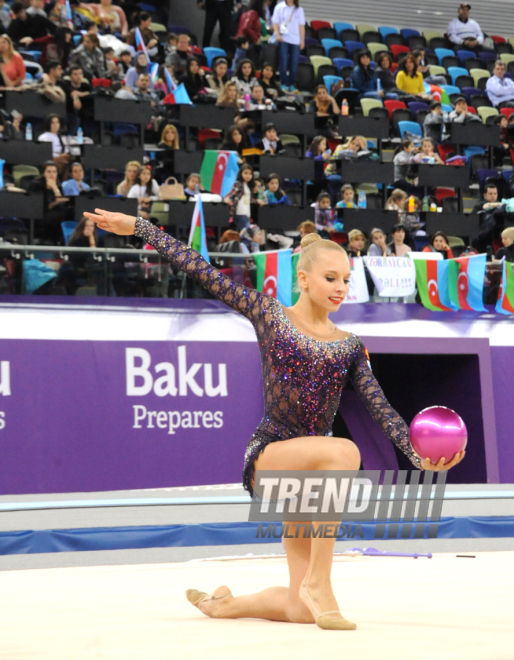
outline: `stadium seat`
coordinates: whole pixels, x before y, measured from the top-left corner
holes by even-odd
[[[39,169],[37,167],[29,165],[13,165],[12,169],[12,173],[14,180],[15,186],[20,187],[20,182],[22,177],[32,175],[36,177],[40,175]]]
[[[447,71],[450,76],[451,76],[453,85],[456,85],[456,79],[460,76],[468,76],[468,72],[465,68],[461,67],[450,67]]]
[[[305,53],[308,58],[315,56],[321,56],[325,57],[326,56],[324,47],[320,44],[312,44],[306,45],[305,49]]]
[[[79,224],[77,221],[65,221],[61,222],[61,226],[63,234],[64,241],[64,245],[67,245],[70,238],[73,232]]]
[[[402,53],[409,53],[410,51],[408,47],[409,46],[401,45],[391,45],[389,49],[393,54],[396,61],[397,60],[398,62],[398,56]]]
[[[361,50],[365,48],[365,45],[361,42],[357,41],[347,40],[344,44],[347,49],[349,54],[353,54],[356,50],[357,51]]]
[[[336,30],[332,27],[322,27],[318,29],[317,36],[319,40],[319,41],[323,41],[323,39],[332,39],[336,40],[338,37]]]
[[[452,50],[445,48],[435,48],[434,52],[438,59],[440,65],[443,66],[443,58],[449,56],[455,56],[455,52]]]
[[[452,43],[447,39],[443,37],[433,37],[428,43],[429,48],[434,52],[438,48],[452,49]]]
[[[490,35],[492,40],[496,43],[494,44],[506,43],[506,39],[504,37],[497,35]]]
[[[388,47],[384,44],[380,43],[368,43],[366,46],[369,51],[371,52],[373,60],[374,58],[375,60],[377,53],[381,52],[388,51]]]
[[[386,36],[389,34],[398,34],[398,32],[397,28],[392,27],[388,26],[380,26],[379,25],[378,30],[381,35],[383,40],[385,40]]]
[[[465,87],[469,87],[473,85],[474,83],[474,79],[469,75],[460,75],[456,77],[455,82],[456,86],[460,88],[461,90]]]
[[[474,58],[468,58],[463,62],[463,66],[469,71],[474,68],[479,68],[485,69],[486,67],[482,61],[478,58],[476,57],[472,57]]]
[[[472,96],[468,103],[468,105],[476,109],[480,107],[492,107],[492,104],[488,97],[485,93],[481,92],[479,93],[481,94]]]
[[[498,176],[498,172],[493,169],[484,168],[486,169],[479,169],[476,171],[480,187],[480,191],[481,195],[483,195],[486,179],[491,178],[495,178]]]
[[[333,26],[336,31],[338,38],[341,38],[341,32],[344,30],[353,30],[354,26],[352,24],[344,22],[334,22]]]
[[[392,116],[392,124],[394,133],[398,136],[400,135],[399,123],[402,121],[411,121],[411,114],[409,108],[398,108],[393,111]]]
[[[460,94],[462,90],[458,87],[454,85],[440,85],[441,89],[445,91],[448,95],[455,94]]]
[[[483,92],[479,89],[475,87],[464,87],[461,91],[465,96],[468,103],[469,104],[472,97],[475,96],[479,96],[483,94]]]
[[[332,26],[329,22],[321,20],[314,20],[312,21],[311,22],[311,26],[317,36],[317,33],[319,29],[319,28],[324,27],[331,28]]]
[[[376,31],[368,31],[362,35],[361,40],[362,40],[364,44],[375,43],[382,43],[382,39],[380,33]]]
[[[388,110],[384,107],[374,107],[369,109],[368,117],[378,117],[387,119],[389,122],[389,115]]]
[[[332,61],[337,67],[340,72],[342,68],[349,67],[354,68],[354,61],[347,58],[336,58]]]
[[[421,35],[411,35],[407,40],[407,44],[411,51],[422,48],[425,49],[426,47],[426,39]]]
[[[392,117],[394,110],[399,109],[405,110],[406,106],[404,102],[397,100],[384,100],[384,106],[387,110],[389,114],[390,121],[392,121]]]
[[[494,53],[488,52],[481,52],[478,54],[480,59],[485,63],[486,63],[490,60],[496,60],[498,56]]]
[[[490,76],[489,72],[485,70],[481,69],[470,69],[472,70],[468,73],[473,77],[475,87],[478,87],[478,81],[483,78],[488,79]]]
[[[471,58],[475,58],[476,56],[475,52],[467,50],[457,50],[456,53],[459,58],[464,65],[465,60]]]
[[[343,88],[337,92],[334,98],[340,109],[343,100],[346,99],[349,106],[349,110],[350,114],[354,114],[355,110],[355,107],[359,100],[359,93],[357,89],[351,88]]]
[[[435,187],[434,194],[436,198],[438,206],[441,206],[444,198],[451,197],[455,197],[456,195],[455,191],[451,188],[441,187]]]
[[[323,82],[327,88],[328,89],[330,95],[330,90],[333,84],[339,81],[343,81],[343,78],[339,76],[333,75],[324,75],[323,78]]]
[[[429,105],[423,102],[419,102],[415,101],[417,102],[412,102],[408,103],[408,107],[411,112],[413,120],[416,121],[417,112],[421,110],[429,110]]]
[[[399,121],[398,126],[402,140],[406,132],[419,136],[419,138],[422,138],[423,134],[422,130],[420,126],[417,122],[411,121]]]
[[[321,64],[318,69],[316,79],[316,84],[324,84],[324,76],[335,76],[339,77],[338,74],[338,70],[336,66],[332,64]]]
[[[373,32],[377,31],[375,26],[374,26],[367,24],[356,24],[355,28],[359,33],[361,38],[366,32]]]
[[[312,93],[315,83],[316,78],[313,65],[309,62],[300,62],[297,69],[296,76],[295,84],[296,88],[300,91]]]
[[[314,73],[317,78],[317,76],[319,67],[322,65],[332,65],[332,60],[329,58],[325,56],[312,56],[309,58],[311,63],[314,68]]]
[[[334,39],[322,38],[321,43],[325,51],[325,55],[328,57],[329,56],[329,52],[332,47],[343,47],[343,43],[338,40]]]
[[[404,28],[400,30],[400,33],[406,41],[407,40],[413,36],[420,36],[420,32],[417,30],[408,28]]]
[[[366,98],[361,98],[360,102],[364,117],[368,117],[370,108],[383,107],[382,101],[378,99]]]
[[[499,112],[497,108],[484,106],[477,107],[477,113],[481,118],[484,124],[486,123],[488,118],[491,117],[498,116]]]
[[[346,58],[348,57],[348,53],[347,49],[343,46],[344,47],[335,46],[330,49],[328,55],[332,60],[333,61],[338,58]]]
[[[501,53],[503,54],[500,54],[500,58],[505,64],[509,64],[509,63],[514,61],[514,54],[505,53]]]
[[[354,29],[345,29],[338,34],[339,38],[345,46],[347,41],[360,41],[360,36],[358,31]]]
[[[437,65],[429,65],[429,72],[430,76],[441,75],[446,75],[447,72],[445,68],[441,66]]]
[[[429,113],[431,111],[427,110],[418,110],[415,117],[415,121],[422,126],[424,126],[424,122],[426,117]]]
[[[508,119],[513,112],[514,112],[514,108],[502,108],[501,110],[500,108],[500,113],[504,115]]]
[[[207,66],[211,69],[212,59],[216,56],[221,56],[226,57],[227,54],[225,50],[221,48],[207,47],[202,50],[204,50],[204,54],[207,59]]]
[[[389,48],[393,45],[405,45],[405,42],[401,34],[397,33],[390,33],[385,37],[384,42]]]

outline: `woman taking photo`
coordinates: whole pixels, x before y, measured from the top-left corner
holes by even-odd
[[[0,37],[0,72],[1,76],[0,83],[0,88],[4,89],[21,86],[26,74],[26,69],[22,57],[18,52],[14,50],[12,41],[8,35],[5,34]]]
[[[410,444],[408,426],[387,401],[370,368],[367,352],[361,339],[354,334],[340,330],[329,318],[329,313],[339,309],[349,290],[350,264],[345,251],[333,241],[311,234],[302,239],[302,249],[297,266],[297,279],[301,294],[294,307],[286,308],[273,297],[234,282],[202,258],[200,254],[161,231],[146,220],[96,208],[96,213],[85,214],[103,229],[121,235],[135,235],[147,242],[174,265],[205,286],[213,295],[249,320],[254,327],[260,348],[264,388],[264,415],[245,451],[243,481],[245,489],[253,493],[256,472],[266,470],[359,470],[361,458],[357,445],[350,440],[331,436],[332,422],[339,405],[342,390],[350,380],[372,416],[394,444],[406,454],[416,468],[434,470],[448,470],[462,460],[464,452],[456,453],[446,465],[443,458],[437,465],[416,455]],[[275,621],[316,624],[322,629],[353,630],[357,626],[341,614],[331,584],[331,572],[335,538],[317,534],[305,539],[305,533],[297,538],[284,537],[290,580],[289,587],[271,587],[252,595],[234,597],[227,586],[219,587],[211,596],[192,588],[186,592],[187,598],[206,615],[216,618],[257,618]],[[323,523],[314,522],[315,531]]]
[[[295,80],[298,63],[299,53],[305,47],[305,18],[303,10],[299,5],[299,0],[284,0],[276,5],[272,17],[272,22],[275,38],[279,48],[279,61],[280,81],[284,91],[295,91]]]

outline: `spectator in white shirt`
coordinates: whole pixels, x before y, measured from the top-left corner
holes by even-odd
[[[505,63],[500,60],[496,60],[492,76],[487,80],[486,91],[490,101],[497,108],[514,107],[514,80],[505,77]]]
[[[458,9],[458,17],[449,22],[447,30],[448,37],[450,41],[458,46],[462,49],[473,50],[482,50],[482,45],[484,41],[484,36],[478,23],[472,19],[469,19],[469,11],[471,8],[470,4],[462,3]]]
[[[152,202],[158,200],[159,191],[159,187],[156,181],[152,177],[152,168],[148,165],[146,165],[141,168],[138,179],[138,182],[131,187],[127,196],[129,198],[138,198],[138,214],[149,220]]]

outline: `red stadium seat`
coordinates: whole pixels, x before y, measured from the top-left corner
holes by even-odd
[[[502,108],[501,110],[500,108],[500,113],[506,117],[507,117],[507,120],[514,111],[514,108]]]
[[[445,188],[439,187],[441,188],[435,188],[435,191],[434,191],[438,206],[442,206],[442,200],[447,197],[455,197],[456,195],[455,191],[453,189]]]
[[[506,43],[506,39],[504,37],[493,35],[491,35],[491,37],[495,43]]]
[[[392,53],[393,53],[395,60],[397,60],[399,54],[402,53],[410,53],[410,50],[408,46],[398,45],[391,45],[389,48]]]
[[[467,106],[468,112],[470,112],[472,114],[477,114],[477,112],[475,108],[471,106]],[[513,110],[514,110],[514,109],[510,109]]]
[[[312,21],[311,22],[311,26],[314,31],[317,35],[319,28],[326,27],[330,28],[332,26],[330,22],[319,20],[314,20]]]
[[[455,148],[454,145],[450,144],[439,144],[437,148],[438,148],[438,152],[442,160],[445,162],[449,154],[455,152]]]
[[[384,102],[384,106],[387,110],[389,114],[389,118],[391,122],[392,120],[392,114],[394,110],[399,109],[406,109],[406,105],[404,102],[395,100],[385,100]]]

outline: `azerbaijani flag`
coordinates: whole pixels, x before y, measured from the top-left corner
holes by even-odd
[[[140,31],[139,27],[135,28],[136,51],[138,53],[142,52],[145,54],[148,67],[152,63],[150,58],[143,39]]]
[[[425,259],[414,259],[416,271],[416,282],[422,303],[426,308],[435,311],[454,311],[455,307],[449,297],[448,292],[448,270],[449,260]]]
[[[448,294],[450,299],[454,306],[458,309],[480,311],[486,311],[483,302],[483,294],[486,263],[486,254],[480,254],[475,256],[457,258],[448,261]]]
[[[503,260],[503,268],[502,279],[499,291],[498,298],[495,309],[498,312],[504,314],[514,314],[514,276],[513,263]]]
[[[256,266],[256,288],[263,293],[273,296],[281,303],[286,306],[291,306],[292,302],[292,249],[271,251],[259,253],[253,255]]]
[[[196,200],[192,219],[188,245],[201,254],[204,259],[209,262],[209,258],[206,239],[206,234],[203,209],[201,195],[198,193]]]
[[[205,150],[201,167],[200,174],[204,187],[212,193],[221,195],[223,197],[229,193],[236,179],[239,168],[236,152],[211,150]]]
[[[71,7],[69,1],[70,0],[65,0],[66,21],[67,27],[73,30],[73,19]]]
[[[159,65],[158,63],[152,63],[150,67],[150,78],[154,86],[158,79]]]
[[[169,93],[173,93],[177,88],[177,85],[173,79],[173,78],[167,66],[165,66],[164,69]]]
[[[298,300],[300,296],[300,292],[295,290],[297,282],[297,266],[300,255],[299,251],[298,253],[292,254],[292,300],[291,304],[294,305]]]

